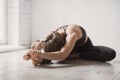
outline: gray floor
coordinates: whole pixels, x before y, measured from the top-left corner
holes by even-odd
[[[120,80],[120,57],[115,58],[114,60],[106,63],[91,61],[81,60],[67,61],[60,63],[48,64],[37,67],[32,66],[30,61],[27,61],[29,62],[23,60],[22,57],[25,53],[28,50],[23,50],[21,51],[9,52],[0,54],[0,80]]]

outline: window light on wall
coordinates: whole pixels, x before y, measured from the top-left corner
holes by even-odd
[[[6,0],[0,0],[0,44],[4,44],[7,43],[7,35],[6,30],[7,32],[6,21]]]

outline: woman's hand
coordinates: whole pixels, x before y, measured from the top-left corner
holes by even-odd
[[[35,66],[40,65],[41,64],[43,60],[42,59],[39,55],[41,52],[36,51],[38,50],[31,50],[33,49],[29,50],[27,54],[23,56],[23,59],[28,60],[32,60],[32,64]]]
[[[33,52],[27,54],[32,57],[32,59],[38,60],[40,57],[41,51],[37,50],[32,50],[34,49],[30,50]]]
[[[33,49],[40,50],[44,47],[45,43],[43,41],[37,40],[32,44],[31,48]]]
[[[25,60],[29,60],[33,58],[32,57],[31,58],[30,53],[34,52],[33,51],[32,49],[28,51],[28,53],[23,56],[24,61]]]

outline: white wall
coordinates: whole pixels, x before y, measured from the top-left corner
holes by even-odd
[[[120,38],[119,36],[120,32],[120,14],[120,0],[33,0],[32,9],[32,41],[37,40],[35,39],[40,39],[46,32],[50,31],[51,28],[65,24],[78,24],[84,27],[95,45],[103,45],[111,47],[119,51],[120,43],[119,44]]]
[[[7,41],[6,36],[7,36],[6,31],[7,33],[6,24],[6,0],[0,0],[0,44],[6,44]]]
[[[7,13],[8,22],[7,20],[8,31],[8,44],[17,45],[22,45],[29,46],[31,41],[30,42],[31,33],[30,35],[31,28],[31,24],[32,18],[31,14],[32,10],[31,12],[32,8],[32,0],[7,0],[7,10],[8,8]]]

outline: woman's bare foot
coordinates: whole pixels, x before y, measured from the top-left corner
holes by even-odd
[[[39,60],[32,59],[32,64],[35,66],[37,66],[41,64],[42,63],[42,59],[37,59]]]
[[[27,54],[23,56],[23,59],[28,60],[32,60],[32,64],[35,66],[40,65],[42,62],[42,58],[41,58],[36,55],[40,53],[36,53],[35,51],[31,50],[29,50]]]

